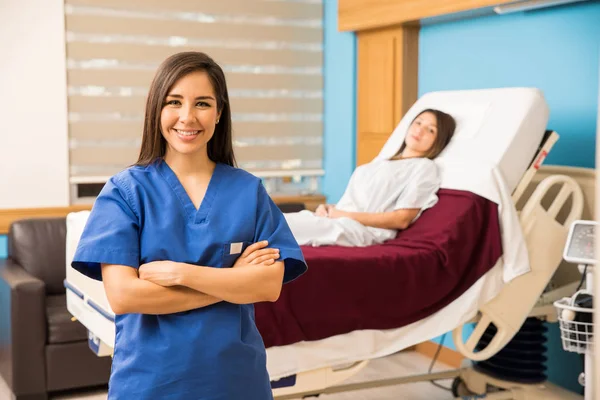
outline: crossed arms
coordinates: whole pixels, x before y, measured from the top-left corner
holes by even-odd
[[[258,242],[248,247],[238,259],[232,268],[215,268],[168,261],[157,261],[142,265],[138,270],[128,266],[108,264],[102,264],[102,276],[109,304],[116,314],[138,313],[143,314],[170,314],[205,307],[223,301],[239,304],[246,304],[264,301],[276,301],[279,297],[283,283],[284,265],[282,261],[276,261],[279,257],[279,250],[267,248],[268,242]],[[320,205],[315,214],[325,217],[332,218],[349,217],[366,226],[388,229],[406,229],[418,213],[419,209],[403,209],[382,213],[369,213],[347,212],[337,209],[331,205]]]
[[[279,257],[279,250],[267,248],[268,243],[264,241],[249,246],[238,259],[232,268],[215,268],[168,261],[156,261],[140,266],[139,271],[129,266],[106,264],[102,264],[102,276],[109,304],[116,314],[138,313],[143,314],[170,314],[205,307],[223,301],[240,304],[245,304],[263,301],[276,301],[280,294],[283,281],[284,265],[283,261],[276,261]]]

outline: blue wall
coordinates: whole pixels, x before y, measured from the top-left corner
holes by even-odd
[[[356,54],[356,41],[354,33],[341,33],[337,31],[337,0],[326,0],[324,4],[324,167],[326,173],[323,183],[323,192],[329,203],[335,203],[339,200],[354,169],[355,163],[355,128],[356,114],[355,110]]]
[[[419,95],[430,91],[515,86],[531,86],[541,88],[550,107],[549,128],[557,131],[561,137],[545,162],[552,164],[591,167],[595,166],[595,144],[598,97],[598,69],[600,42],[600,3],[589,2],[567,7],[557,7],[528,13],[480,18],[471,20],[422,27],[420,36]]]
[[[6,258],[7,254],[7,237],[4,235],[0,235],[0,258]]]

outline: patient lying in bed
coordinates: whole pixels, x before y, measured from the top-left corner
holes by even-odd
[[[368,246],[394,238],[399,230],[407,228],[425,210],[435,205],[438,199],[436,194],[440,185],[440,179],[436,165],[432,160],[439,155],[449,142],[457,124],[452,116],[437,110],[428,109],[421,112],[411,123],[404,142],[398,151],[391,159],[370,162],[357,168],[352,175],[345,192],[337,205],[320,205],[314,213],[307,211],[284,214],[293,234],[300,245],[312,245]]]

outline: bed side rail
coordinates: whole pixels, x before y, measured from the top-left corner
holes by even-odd
[[[555,131],[547,130],[544,134],[541,142],[534,157],[525,173],[513,193],[512,197],[515,205],[523,195],[547,156],[559,138],[559,136]]]
[[[481,307],[480,312],[481,316],[473,332],[465,344],[463,340],[463,325],[453,331],[453,338],[457,349],[466,357],[475,361],[485,360],[495,355],[514,337],[534,307],[561,262],[563,249],[571,222],[580,218],[583,211],[583,192],[575,180],[565,175],[554,175],[543,180],[535,190],[521,212],[520,219],[529,255],[531,271],[514,279],[505,286],[497,297]],[[476,351],[476,347],[488,327],[492,322],[498,330],[487,347]],[[547,210],[542,205],[542,201],[551,189],[557,185],[562,186]],[[559,214],[568,201],[571,197],[571,206],[565,221],[558,221]]]

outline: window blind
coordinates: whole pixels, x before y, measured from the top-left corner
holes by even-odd
[[[182,51],[202,51],[210,55],[225,70],[232,109],[234,148],[239,166],[259,175],[271,176],[296,175],[319,175],[322,165],[323,103],[322,4],[320,0],[171,0],[65,0],[70,161],[71,183],[101,181],[136,162],[141,142],[145,101],[150,83],[159,64],[170,55]]]

